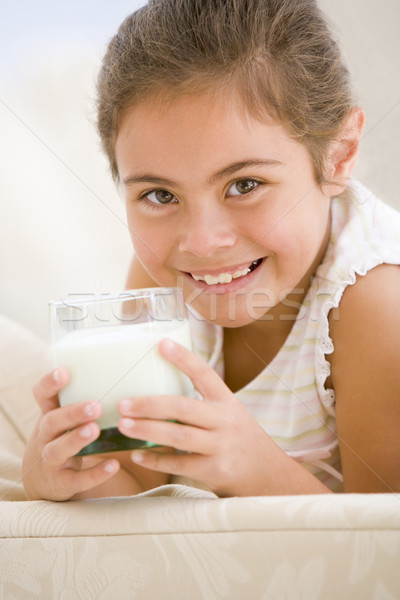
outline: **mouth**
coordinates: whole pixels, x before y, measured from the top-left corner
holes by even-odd
[[[205,282],[208,286],[228,284],[237,279],[245,277],[257,269],[261,265],[265,258],[259,258],[246,265],[228,269],[227,271],[218,273],[188,273],[195,281]]]

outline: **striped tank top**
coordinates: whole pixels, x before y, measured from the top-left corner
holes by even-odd
[[[331,205],[331,234],[326,253],[313,278],[310,287],[291,330],[283,346],[271,362],[259,375],[235,394],[270,436],[287,454],[300,462],[332,491],[339,492],[343,490],[340,456],[335,421],[335,391],[324,386],[330,371],[330,365],[326,358],[334,349],[329,333],[328,315],[330,311],[338,307],[345,288],[355,283],[357,275],[363,276],[371,269],[383,263],[400,264],[400,213],[382,202],[357,181],[352,180],[350,187],[352,193],[347,197],[333,198]],[[203,320],[191,311],[190,317],[194,351],[198,354],[223,377],[224,372],[223,355],[223,328]]]

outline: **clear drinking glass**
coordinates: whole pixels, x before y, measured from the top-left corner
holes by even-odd
[[[72,403],[97,400],[102,405],[103,413],[97,421],[101,429],[100,437],[81,451],[78,455],[84,455],[131,449],[154,447],[156,444],[126,437],[118,431],[117,424],[121,416],[117,410],[117,403],[121,398],[149,395],[176,395],[193,396],[193,385],[187,376],[160,356],[157,346],[161,338],[169,338],[191,349],[191,340],[189,323],[182,292],[179,288],[149,288],[122,292],[115,294],[72,296],[63,300],[50,302],[50,331],[54,367],[64,367],[68,369],[70,377],[68,384],[59,392],[60,405],[64,406]]]

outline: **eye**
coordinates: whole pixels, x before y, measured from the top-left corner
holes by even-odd
[[[177,198],[170,192],[162,189],[160,189],[147,192],[140,198],[146,200],[150,203],[156,205],[163,205],[174,204],[178,202]]]
[[[227,192],[227,196],[235,196],[247,194],[252,191],[260,185],[260,183],[254,179],[245,179],[241,180],[236,180],[229,188]]]

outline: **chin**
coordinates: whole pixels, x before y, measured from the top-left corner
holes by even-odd
[[[246,326],[259,320],[271,320],[268,316],[268,308],[260,308],[249,311],[246,306],[238,308],[235,307],[235,303],[233,298],[230,306],[218,307],[216,301],[215,303],[211,298],[209,306],[205,307],[204,304],[196,303],[196,300],[190,305],[197,313],[207,321],[213,324],[221,326],[225,328],[237,328]]]

